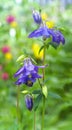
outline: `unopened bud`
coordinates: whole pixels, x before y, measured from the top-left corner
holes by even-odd
[[[40,24],[42,23],[42,19],[40,13],[37,11],[33,10],[33,18],[35,22],[35,23]]]
[[[26,95],[25,100],[25,102],[27,109],[31,111],[33,107],[33,100],[31,95]]]

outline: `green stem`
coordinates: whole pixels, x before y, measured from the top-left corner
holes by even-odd
[[[36,130],[36,114],[34,110],[34,130]]]
[[[43,65],[45,65],[45,54],[46,46],[44,44],[44,48],[43,59]],[[43,68],[43,81],[44,83],[45,75],[45,68]]]
[[[45,108],[45,97],[43,95],[43,102],[42,115],[42,119],[41,130],[43,130],[44,126],[44,120]],[[46,47],[44,43],[44,50],[43,61],[43,65],[45,65],[45,55]],[[43,68],[43,82],[44,84],[45,76],[45,68]],[[42,85],[42,87],[43,87],[43,86]]]
[[[19,124],[19,121],[20,117],[19,112],[19,98],[20,92],[20,88],[21,87],[17,86],[17,120]]]
[[[44,126],[44,120],[45,108],[45,97],[43,97],[43,104],[42,117],[42,121],[41,130],[43,130]]]
[[[42,89],[42,86],[39,79],[38,80],[39,84]]]

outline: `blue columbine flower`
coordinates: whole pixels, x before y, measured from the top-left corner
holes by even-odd
[[[42,78],[42,76],[38,74],[38,70],[39,68],[43,68],[46,66],[37,66],[33,64],[32,63],[30,58],[26,58],[24,61],[24,65],[14,74],[14,77],[18,77],[18,80],[14,83],[17,85],[25,84],[30,87],[31,87],[36,80],[36,79],[41,78]]]
[[[35,10],[33,10],[33,16],[34,22],[40,25],[42,23],[42,19],[40,14],[41,13]]]
[[[27,96],[26,94],[25,101],[25,102],[27,109],[31,111],[33,107],[33,101],[32,96],[28,94]]]
[[[47,38],[52,37],[52,42],[54,42],[58,44],[60,44],[61,41],[63,45],[65,43],[65,39],[63,35],[60,31],[52,29],[50,29],[45,25],[43,25],[41,26],[36,30],[35,30],[31,33],[30,33],[28,37],[31,38],[36,38],[42,36],[43,38]]]
[[[57,43],[59,46],[60,42],[63,44],[65,43],[65,39],[63,35],[59,30],[51,29],[46,26],[44,20],[43,22],[40,14],[40,13],[36,11],[33,11],[33,16],[35,23],[36,23],[40,24],[39,28],[30,33],[28,37],[30,38],[34,38],[41,37],[44,39],[46,39],[50,37],[52,37],[52,41],[51,42]]]

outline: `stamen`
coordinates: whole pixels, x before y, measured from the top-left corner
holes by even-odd
[[[26,84],[26,85],[31,86],[33,85],[33,82],[30,80],[28,80]]]
[[[33,76],[31,74],[27,76],[30,78]]]

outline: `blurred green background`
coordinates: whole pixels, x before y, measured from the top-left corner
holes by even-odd
[[[64,46],[60,45],[57,50],[50,46],[48,50],[46,52],[47,54],[46,59],[46,63],[50,65],[46,69],[46,76],[47,80],[49,78],[48,82],[46,83],[48,87],[48,97],[46,101],[45,122],[44,126],[44,130],[72,130],[72,1],[70,0],[34,0],[0,0],[0,130],[18,130],[18,126],[20,130],[33,130],[33,121],[34,123],[33,115],[33,111],[29,112],[26,108],[24,100],[24,95],[20,93],[20,114],[21,118],[20,120],[20,124],[18,125],[16,119],[17,116],[16,111],[16,106],[17,88],[14,84],[15,80],[13,77],[14,74],[20,66],[20,64],[16,62],[17,58],[21,55],[24,54],[27,56],[32,56],[41,66],[42,60],[42,54],[38,57],[34,49],[35,46],[36,50],[42,45],[41,41],[38,39],[28,39],[28,34],[32,31],[37,28],[37,26],[34,22],[32,16],[32,9],[34,8],[37,10],[41,9],[43,18],[47,18],[54,23],[55,27],[56,26],[64,28],[62,30],[66,41]],[[41,102],[37,110],[36,124],[37,122],[36,129],[36,130],[40,130],[41,118],[42,110],[41,112],[42,104]],[[14,21],[10,23],[8,23],[8,16],[12,16],[14,17]],[[29,90],[31,91],[35,88],[38,89],[38,82],[34,83],[36,84]],[[27,88],[28,89],[30,89],[25,86],[23,85],[20,87],[21,91]]]

